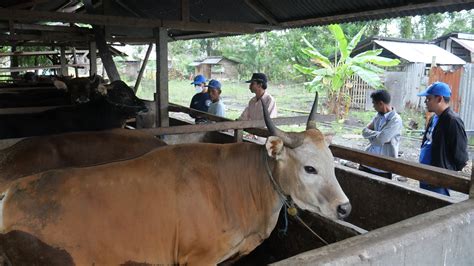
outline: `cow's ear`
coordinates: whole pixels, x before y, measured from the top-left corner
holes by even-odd
[[[284,145],[283,140],[279,137],[273,136],[269,136],[266,141],[265,146],[267,150],[268,155],[273,158],[277,159],[281,159],[284,153]]]
[[[54,85],[57,89],[61,89],[66,91],[68,90],[67,87],[66,83],[62,81],[58,80],[54,80],[53,85],[54,83]]]

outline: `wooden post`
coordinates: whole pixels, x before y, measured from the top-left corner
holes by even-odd
[[[15,68],[16,66],[17,68],[19,64],[18,60],[18,57],[19,56],[14,55],[10,56],[10,67]],[[11,75],[14,80],[18,78],[18,76],[19,72],[13,72],[12,70]],[[17,50],[16,44],[11,47],[11,52],[14,54]]]
[[[474,159],[472,160],[471,161],[471,178],[470,182],[471,182],[470,190],[469,194],[469,198],[473,199],[474,197],[474,181],[473,183],[474,177]]]
[[[97,50],[95,42],[90,42],[89,47],[90,63],[89,61],[90,65],[89,75],[92,76],[95,74],[97,74],[97,55],[96,50]]]
[[[242,142],[243,138],[243,130],[235,129],[234,132],[234,142]]]
[[[65,48],[66,47],[62,46],[60,48],[60,56],[61,72],[61,76],[68,76],[68,70],[66,58],[65,52]]]
[[[169,127],[168,107],[169,103],[168,94],[168,46],[168,36],[166,28],[154,28],[154,36],[156,40],[156,91],[155,95],[156,109],[156,127]]]
[[[111,53],[109,47],[106,42],[106,37],[104,28],[98,25],[92,25],[94,30],[96,44],[99,50],[100,55],[103,66],[107,73],[108,78],[112,81],[120,80],[120,76],[115,64]],[[87,13],[91,14],[95,13],[91,0],[84,0],[83,2],[86,9]]]
[[[78,78],[79,76],[79,71],[77,65],[77,56],[75,47],[72,48],[73,56],[73,64],[75,65],[74,67],[75,73],[75,77]]]
[[[136,81],[134,88],[134,92],[136,93],[140,84],[143,74],[146,68],[147,63],[153,47],[153,43],[150,43],[147,50],[144,60],[140,69],[139,74]]]

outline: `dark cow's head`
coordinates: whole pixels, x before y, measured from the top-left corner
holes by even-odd
[[[307,129],[303,132],[285,132],[278,129],[273,123],[269,116],[267,109],[263,108],[265,121],[270,134],[265,145],[268,155],[276,160],[276,171],[275,175],[284,194],[289,195],[300,208],[312,212],[317,213],[332,219],[341,218],[345,218],[350,212],[351,206],[347,197],[342,190],[335,176],[334,163],[334,159],[323,134],[316,127],[315,119],[317,100],[317,95],[307,123]]]
[[[144,102],[136,96],[133,90],[124,82],[120,80],[117,80],[106,86],[106,95],[105,99],[116,108],[118,112],[125,113],[135,114],[139,112],[144,112],[148,111],[148,110]]]
[[[67,91],[70,97],[71,104],[77,104],[84,103],[103,97],[106,93],[106,88],[101,83],[101,77],[97,75],[92,75],[94,76],[88,77],[74,78],[74,79],[63,81],[59,80],[55,80],[54,83],[55,87],[59,89],[63,89]]]

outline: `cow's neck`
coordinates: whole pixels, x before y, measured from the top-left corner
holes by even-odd
[[[248,179],[243,182],[243,184],[251,184],[250,191],[251,195],[245,201],[246,206],[245,207],[249,212],[249,219],[256,220],[254,224],[260,228],[247,228],[251,230],[257,230],[264,235],[260,235],[263,239],[269,236],[276,224],[278,219],[279,213],[283,205],[280,197],[278,193],[275,189],[268,172],[265,164],[268,163],[268,166],[276,180],[277,184],[279,181],[275,169],[277,168],[277,164],[273,158],[268,157],[264,151],[265,147],[260,145],[251,145],[251,151],[239,153],[245,157],[244,161],[251,161],[253,165],[248,165],[244,166],[250,174],[242,175],[239,177]],[[250,172],[255,171],[253,174]]]

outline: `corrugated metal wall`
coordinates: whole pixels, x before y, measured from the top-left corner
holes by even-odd
[[[429,84],[434,82],[439,81],[447,83],[450,87],[452,92],[451,97],[450,105],[454,111],[459,113],[460,99],[459,95],[459,91],[460,83],[463,71],[463,67],[456,67],[450,68],[446,71],[441,67],[433,67],[430,71],[429,80]]]
[[[426,88],[426,84],[425,71],[426,66],[425,63],[410,63],[404,68],[404,72],[406,72],[406,77],[402,94],[402,103],[405,105],[401,108],[409,107],[407,108],[417,108],[420,104],[420,97],[416,95],[421,91]]]
[[[460,110],[459,114],[464,122],[466,130],[474,130],[474,63],[469,63],[464,66],[464,70],[461,79],[459,90],[459,104]]]

